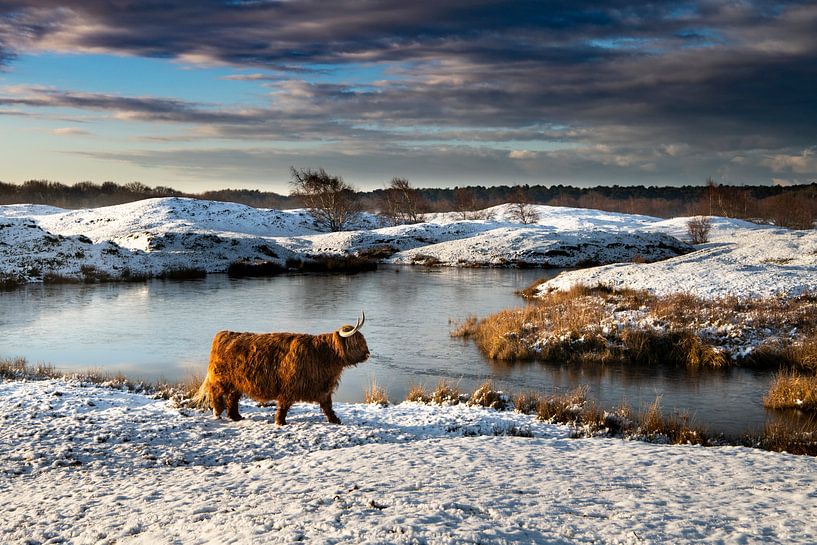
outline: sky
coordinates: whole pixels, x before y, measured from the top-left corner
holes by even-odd
[[[817,182],[817,4],[813,2],[715,1],[670,2],[576,1],[262,1],[136,2],[124,1],[0,1],[0,181],[19,183],[26,180],[139,182],[191,191],[230,187],[255,188],[287,193],[290,168],[324,168],[362,190],[382,187],[394,176],[406,177],[417,187],[530,184],[601,185],[697,185],[710,177],[723,184],[786,184]]]

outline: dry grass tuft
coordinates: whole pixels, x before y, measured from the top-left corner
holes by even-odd
[[[479,348],[490,358],[511,361],[525,361],[533,359],[535,353],[523,339],[521,333],[525,328],[525,321],[528,315],[521,309],[508,311],[503,311],[478,322],[474,316],[469,317],[452,331],[451,336],[473,339]]]
[[[539,420],[547,422],[562,423],[572,423],[576,421],[576,417],[581,410],[587,399],[587,386],[581,386],[563,394],[559,394],[548,396],[543,396],[538,399],[537,406],[537,416]]]
[[[445,380],[441,380],[435,389],[431,394],[431,402],[440,405],[455,405],[459,403],[462,393],[456,386]]]
[[[426,390],[425,387],[419,384],[413,384],[410,388],[407,394],[406,399],[407,401],[421,403],[429,403],[431,399]]]
[[[525,414],[532,414],[537,412],[540,395],[531,391],[526,392],[521,392],[513,396],[512,400],[515,411]]]
[[[538,279],[525,288],[517,291],[515,293],[527,299],[533,298],[539,296],[539,287],[549,280],[546,278]]]
[[[674,444],[691,444],[706,445],[710,444],[708,436],[702,429],[691,426],[689,414],[682,414],[678,416],[665,417],[661,411],[659,396],[654,401],[640,417],[636,433],[649,439]]]
[[[739,442],[745,446],[778,452],[785,452],[797,455],[817,456],[817,432],[813,431],[817,426],[813,422],[800,425],[778,422],[766,426],[762,434],[758,436],[746,436]]]
[[[384,407],[389,405],[389,400],[387,390],[378,384],[376,380],[373,379],[368,387],[364,391],[364,402],[368,404],[376,404]]]
[[[775,376],[763,401],[764,407],[774,409],[795,409],[817,411],[817,376],[808,376],[789,371],[782,371]]]
[[[15,358],[4,358],[0,359],[0,377],[10,379],[21,378],[27,373],[28,369],[26,358],[17,357]]]
[[[494,409],[500,411],[508,409],[510,402],[509,398],[500,391],[496,390],[492,382],[488,381],[477,388],[469,398],[467,404],[473,406],[480,406]]]

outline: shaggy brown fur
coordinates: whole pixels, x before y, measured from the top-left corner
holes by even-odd
[[[287,413],[292,404],[299,401],[319,403],[329,422],[339,424],[340,420],[333,410],[331,397],[338,384],[343,369],[365,361],[369,356],[369,349],[363,336],[359,331],[344,339],[338,332],[350,332],[353,327],[348,325],[335,332],[316,335],[289,333],[273,333],[259,334],[242,332],[220,331],[215,336],[212,344],[208,373],[196,397],[198,404],[211,406],[217,419],[226,408],[229,419],[241,420],[237,403],[243,394],[259,402],[277,401],[276,425],[285,425]]]

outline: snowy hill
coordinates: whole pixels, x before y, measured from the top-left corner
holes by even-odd
[[[780,295],[792,296],[808,292],[817,293],[817,230],[794,231],[725,218],[712,218],[712,229],[709,242],[698,246],[696,251],[655,263],[636,264],[620,263],[583,270],[566,272],[542,285],[539,290],[566,289],[575,284],[595,285],[600,283],[621,288],[644,289],[660,295],[678,292],[685,292],[708,298],[722,296],[759,297]],[[682,236],[689,218],[676,218],[647,225],[644,230]]]
[[[180,198],[160,198],[107,207],[70,211],[35,205],[0,206],[0,273],[37,280],[45,273],[77,278],[84,265],[114,278],[129,274],[155,276],[173,268],[196,268],[211,272],[225,272],[237,260],[264,260],[283,265],[289,259],[325,254],[348,254],[383,248],[395,253],[390,259],[397,263],[429,263],[454,266],[526,266],[565,267],[639,260],[661,260],[688,252],[692,247],[672,237],[648,228],[660,220],[653,218],[580,209],[538,206],[539,222],[528,225],[512,223],[509,204],[482,211],[487,220],[460,220],[453,214],[433,214],[422,224],[379,228],[379,217],[363,214],[355,230],[336,233],[319,233],[307,211],[257,209],[238,204]],[[86,252],[77,250],[78,238],[91,243]]]

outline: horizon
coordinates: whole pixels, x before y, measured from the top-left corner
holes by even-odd
[[[213,2],[193,7],[177,2],[158,8],[140,4],[121,9],[95,0],[84,2],[9,2],[0,7],[0,146],[4,150],[0,180],[17,184],[37,178],[71,185],[83,181],[140,182],[150,187],[167,186],[189,194],[231,187],[289,194],[289,168],[324,168],[365,192],[380,189],[394,176],[407,177],[415,187],[432,189],[462,186],[562,185],[585,188],[604,186],[698,186],[710,177],[724,185],[785,185],[817,182],[817,102],[811,82],[817,79],[817,6],[799,2],[665,2],[644,6],[635,2],[596,3],[484,2],[358,2],[328,7],[318,2]]]

